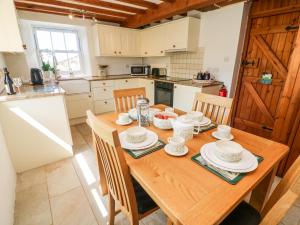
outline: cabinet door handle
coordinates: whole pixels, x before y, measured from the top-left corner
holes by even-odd
[[[129,80],[125,80],[126,84],[128,81]]]
[[[106,101],[103,103],[107,104],[107,101]]]
[[[104,83],[103,81],[103,85],[106,85],[105,81]]]
[[[160,52],[163,53],[163,51]]]
[[[103,89],[103,91],[106,91],[106,89]]]
[[[177,45],[173,45],[173,48],[177,47],[175,46]]]
[[[121,51],[119,51],[119,54],[121,54]]]
[[[88,95],[89,98],[91,98],[91,95]]]
[[[151,82],[151,84],[154,84],[154,82]]]
[[[114,51],[115,54],[117,54],[117,51]]]
[[[177,88],[177,86],[174,86],[174,88]]]
[[[146,51],[145,54],[148,54]]]

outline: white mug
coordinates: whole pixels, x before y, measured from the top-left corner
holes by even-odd
[[[194,121],[196,121],[201,122],[203,118],[203,113],[201,112],[196,111],[192,111],[188,113],[187,116],[189,118],[193,120]]]
[[[227,125],[218,125],[217,129],[217,133],[219,137],[224,138],[229,138],[231,133],[231,127]]]
[[[185,145],[185,139],[183,137],[177,136],[172,136],[174,137],[169,137],[168,139],[168,143],[173,151],[175,152],[179,152],[183,151],[183,149]]]
[[[118,116],[118,121],[121,123],[128,123],[129,121],[129,114],[127,113],[120,113]]]

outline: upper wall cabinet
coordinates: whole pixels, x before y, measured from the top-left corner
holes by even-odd
[[[200,28],[200,19],[195,18],[191,17],[184,17],[186,18],[176,20],[165,24],[161,25],[164,29],[164,37],[167,39],[164,41],[165,45],[165,51],[167,52],[184,51],[196,51],[198,47]]]
[[[22,44],[19,27],[17,21],[16,12],[13,0],[0,0],[0,52],[23,52],[24,50]]]
[[[95,43],[96,48],[95,49],[95,55],[98,56],[119,56],[117,57],[128,56],[133,57],[140,56],[140,34],[139,30],[130,29],[113,26],[103,25],[98,24],[93,26],[93,32]]]
[[[196,51],[198,47],[198,43],[200,28],[200,19],[189,17],[185,17],[185,18],[166,23],[153,27],[142,30],[131,29],[98,24],[93,27],[96,50],[95,55],[98,56],[138,57],[159,56],[164,56],[165,52],[186,51]]]

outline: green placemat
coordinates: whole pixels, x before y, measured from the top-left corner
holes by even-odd
[[[200,133],[213,129],[217,127],[217,125],[213,123],[210,124],[206,126],[201,126],[200,129],[199,133]]]
[[[195,155],[191,158],[191,159],[198,164],[204,168],[208,170],[222,179],[231,184],[236,184],[248,173],[239,173],[226,171],[218,168],[205,162],[200,153],[199,153]],[[263,157],[256,155],[255,156],[257,157],[258,163],[262,162],[263,161]]]
[[[157,151],[161,149],[165,146],[165,143],[163,141],[159,140],[155,145],[147,149],[139,150],[135,150],[125,149],[123,148],[126,152],[134,158],[136,158],[134,159],[140,158],[153,152]]]

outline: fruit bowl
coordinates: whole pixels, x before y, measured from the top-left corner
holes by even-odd
[[[153,125],[158,128],[161,129],[172,129],[172,125],[171,121],[174,119],[175,119],[179,116],[175,113],[171,112],[157,112],[159,113],[155,113],[153,117]]]

